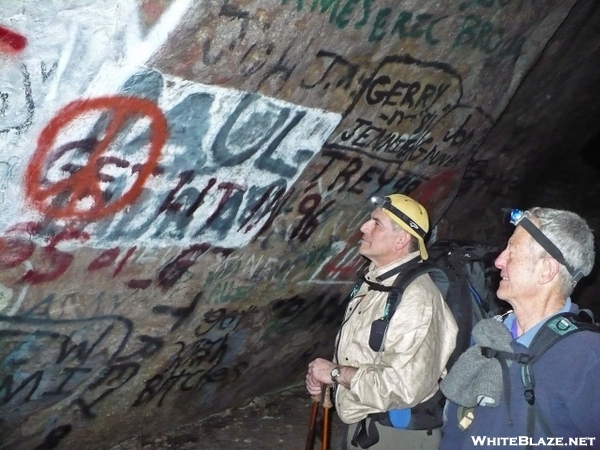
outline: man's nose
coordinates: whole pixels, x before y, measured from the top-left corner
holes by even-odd
[[[501,269],[505,267],[506,260],[507,248],[505,248],[496,259],[494,263],[496,268]]]
[[[371,218],[361,225],[360,230],[363,233],[367,233],[370,227],[369,225],[372,220]]]

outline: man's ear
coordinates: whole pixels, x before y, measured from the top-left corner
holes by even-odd
[[[560,267],[560,263],[555,259],[551,257],[545,257],[542,261],[542,269],[540,275],[540,284],[545,284],[550,282],[555,279],[558,275]]]
[[[411,237],[409,233],[403,230],[402,230],[398,232],[398,234],[397,238],[395,242],[395,250],[399,251],[403,249],[410,244],[410,238]]]

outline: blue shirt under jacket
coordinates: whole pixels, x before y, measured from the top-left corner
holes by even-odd
[[[600,449],[600,333],[581,331],[560,340],[552,347],[532,366],[535,379],[535,396],[538,413],[542,414],[556,438],[562,438],[563,446],[551,447],[547,446],[538,448],[580,449],[585,448]],[[520,374],[521,364],[514,363],[509,367],[510,381],[510,409],[503,397],[497,407],[481,406],[475,408],[473,422],[467,430],[461,432],[458,428],[457,405],[450,403],[446,409],[446,417],[440,450],[459,450],[481,448],[526,448],[512,445],[508,438],[527,437],[527,403],[524,397],[524,389]],[[514,353],[525,353],[534,336],[548,317],[511,343]],[[532,443],[538,443],[542,437],[548,442],[547,438],[536,424]],[[568,299],[562,311],[578,312],[578,307]],[[514,318],[512,312],[504,321],[510,331]],[[579,446],[569,445],[569,438],[579,438]]]

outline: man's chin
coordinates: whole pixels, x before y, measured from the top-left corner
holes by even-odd
[[[501,287],[499,287],[496,292],[496,295],[498,299],[506,301],[506,297],[504,293],[504,289]]]

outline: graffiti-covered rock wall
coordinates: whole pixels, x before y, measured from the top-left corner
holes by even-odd
[[[0,5],[0,449],[105,448],[142,430],[151,435],[244,402],[248,397],[299,382],[310,358],[331,353],[334,333],[357,270],[365,264],[356,251],[360,225],[371,212],[366,200],[373,194],[408,193],[426,205],[436,224],[454,201],[469,164],[576,1],[484,0],[429,1],[361,0],[95,0],[1,1]]]

